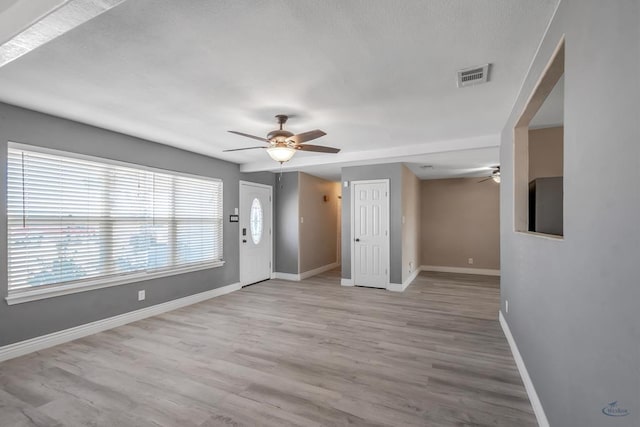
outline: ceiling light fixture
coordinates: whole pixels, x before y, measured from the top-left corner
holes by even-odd
[[[282,164],[290,160],[294,155],[297,149],[284,145],[275,145],[277,146],[270,147],[266,149],[269,155],[273,160],[278,162]]]
[[[316,145],[306,144],[307,142],[321,137],[327,134],[324,131],[317,129],[311,131],[295,134],[284,129],[284,125],[288,119],[288,115],[280,114],[275,116],[279,124],[279,128],[268,133],[266,138],[235,131],[228,131],[231,133],[248,138],[261,141],[270,144],[266,147],[260,146],[224,150],[224,152],[230,152],[257,149],[266,149],[270,157],[281,164],[289,161],[297,151],[303,151],[327,153],[338,153],[340,149],[329,147]]]
[[[501,167],[497,166],[492,173],[491,176],[494,182],[499,183],[501,182],[501,177],[500,168]]]
[[[489,180],[493,180],[494,182],[499,184],[501,181],[500,165],[491,167],[492,171],[490,175],[486,178],[480,181],[477,182],[479,183],[484,182]]]

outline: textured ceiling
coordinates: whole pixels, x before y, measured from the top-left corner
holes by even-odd
[[[394,160],[405,161],[416,155],[494,147],[558,0],[429,0],[323,0],[217,0],[129,0],[0,69],[0,100],[243,164],[243,170],[277,169],[263,150],[223,153],[224,149],[256,145],[254,141],[226,133],[227,129],[262,135],[275,127],[275,113],[295,114],[288,126],[293,133],[320,127],[329,134],[316,142],[343,149],[339,155],[299,153],[287,167],[303,169],[327,163],[391,159],[390,150],[399,149]],[[455,79],[457,69],[492,62],[489,84],[457,89]],[[497,158],[483,160],[492,165]],[[463,156],[471,168],[471,158]]]

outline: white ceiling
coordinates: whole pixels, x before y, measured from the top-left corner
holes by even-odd
[[[562,126],[564,123],[564,74],[553,88],[536,114],[530,122],[529,127],[533,129]]]
[[[288,128],[295,133],[320,127],[329,134],[314,142],[343,149],[339,155],[300,153],[286,167],[330,176],[342,164],[403,161],[419,164],[443,163],[442,174],[417,168],[426,177],[463,176],[470,169],[498,164],[498,138],[558,0],[402,0],[269,0],[193,0],[186,2],[166,0],[128,0],[0,69],[0,100],[242,164],[241,170],[279,170],[278,164],[269,159],[263,149],[223,154],[224,149],[254,146],[256,141],[229,134],[230,129],[262,136],[275,127],[274,114],[294,114]],[[489,62],[492,66],[489,84],[457,89],[455,70]]]
[[[419,179],[439,179],[455,177],[478,177],[489,176],[493,170],[492,166],[498,165],[499,147],[495,147],[442,152],[409,156],[369,159],[365,160],[306,166],[295,168],[331,181],[340,181],[342,167],[351,166],[357,166],[393,162],[403,162]]]

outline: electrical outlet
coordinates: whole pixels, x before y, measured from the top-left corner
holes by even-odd
[[[348,188],[349,184],[349,183],[348,181],[344,181],[344,188]]]
[[[505,310],[507,314],[509,311],[509,301],[507,300],[505,300]]]
[[[145,290],[139,290],[138,293],[138,301],[142,301],[145,300],[146,296],[146,294]]]
[[[468,264],[471,265],[474,263],[474,259],[472,258],[468,258]]]
[[[300,223],[304,223],[304,218],[302,217],[300,217]]]

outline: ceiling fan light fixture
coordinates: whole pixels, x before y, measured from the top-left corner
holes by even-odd
[[[494,182],[499,183],[501,182],[501,177],[500,168],[501,167],[497,166],[492,173],[491,176]]]
[[[275,146],[266,149],[269,155],[273,160],[281,163],[281,164],[291,160],[297,150],[288,146]]]
[[[228,132],[241,136],[261,141],[268,144],[268,147],[261,146],[233,149],[223,150],[223,152],[237,151],[255,149],[266,149],[270,157],[274,160],[282,164],[289,161],[294,155],[296,151],[300,151],[326,153],[338,153],[340,149],[325,146],[306,144],[308,142],[326,135],[324,131],[318,129],[296,134],[283,129],[284,123],[289,119],[287,115],[280,114],[276,116],[280,128],[269,132],[266,138],[235,131]]]

